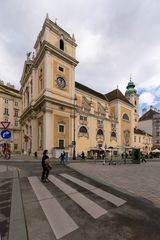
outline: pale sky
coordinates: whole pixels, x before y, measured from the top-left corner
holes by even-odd
[[[137,90],[140,95],[140,102],[141,108],[150,106],[151,105],[160,108],[160,1],[158,0],[65,0],[0,0],[0,79],[6,83],[10,82],[16,86],[16,88],[20,88],[20,80],[23,68],[24,61],[26,58],[26,53],[34,50],[33,47],[36,40],[37,36],[41,29],[47,12],[50,18],[53,22],[57,18],[57,24],[70,34],[74,33],[77,45],[77,60],[80,62],[76,69],[76,81],[81,83],[102,93],[106,93],[118,87],[124,93],[131,74]]]

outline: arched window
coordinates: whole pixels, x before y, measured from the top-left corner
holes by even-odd
[[[61,38],[60,41],[60,49],[64,51],[64,42]]]
[[[97,132],[97,135],[99,135],[103,136],[103,132],[100,128]]]
[[[129,122],[129,116],[125,113],[124,112],[123,117],[124,120],[128,120]]]
[[[114,131],[111,133],[111,137],[117,138],[116,137],[116,133]]]
[[[87,128],[85,126],[81,126],[79,130],[80,133],[86,133],[87,135]]]

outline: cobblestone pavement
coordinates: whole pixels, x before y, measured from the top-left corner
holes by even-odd
[[[155,206],[160,207],[160,162],[149,162],[145,163],[137,164],[107,165],[109,164],[104,165],[101,163],[70,163],[70,167],[89,177],[90,177],[107,185],[110,185],[119,189],[122,191],[142,197],[147,199],[151,201]]]

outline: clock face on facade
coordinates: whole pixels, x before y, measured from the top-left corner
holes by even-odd
[[[62,77],[58,77],[57,80],[57,85],[61,88],[65,88],[66,86],[66,82]]]

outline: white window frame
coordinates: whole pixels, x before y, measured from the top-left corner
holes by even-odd
[[[65,133],[65,125],[60,123],[59,125],[58,123],[58,133],[59,133]],[[63,132],[60,131],[60,126],[63,126],[64,130]]]
[[[80,115],[79,120],[80,118],[80,121],[84,121],[87,122],[87,116],[85,115]],[[81,119],[81,118],[82,118],[83,119]],[[86,119],[86,120],[85,121],[85,119]]]
[[[18,119],[15,119],[14,124],[15,127],[18,127],[19,126],[19,122]]]
[[[4,103],[7,104],[8,104],[9,100],[6,98],[4,98]]]

